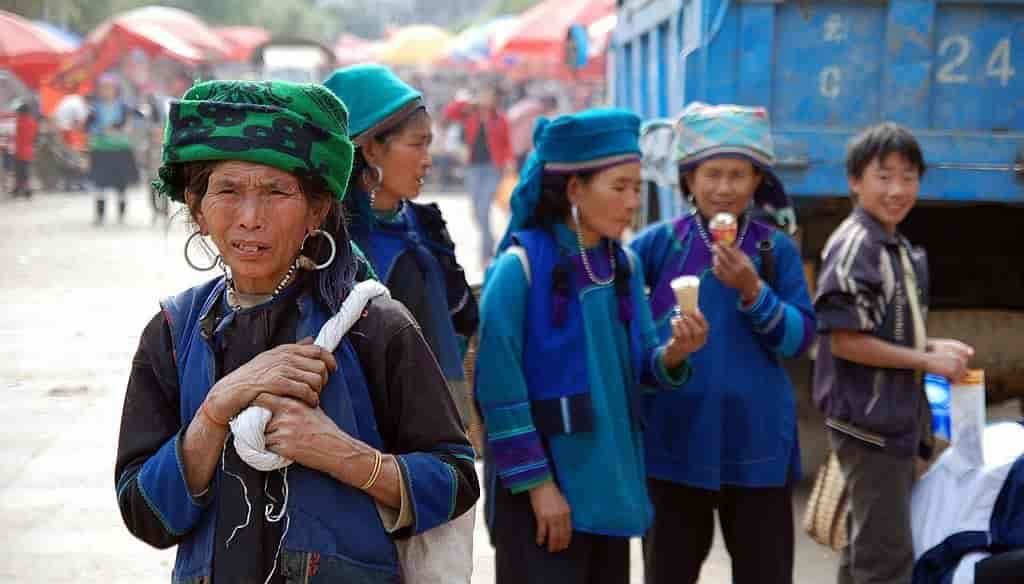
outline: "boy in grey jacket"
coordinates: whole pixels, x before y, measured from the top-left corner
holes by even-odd
[[[910,516],[910,497],[915,474],[915,456],[931,457],[930,411],[922,387],[922,373],[933,373],[955,381],[963,376],[974,349],[956,340],[927,338],[925,329],[928,283],[927,261],[923,250],[913,247],[897,228],[915,205],[926,166],[918,142],[907,129],[888,123],[869,128],[851,141],[846,159],[848,182],[855,208],[831,236],[824,250],[815,303],[819,335],[819,351],[815,369],[814,400],[825,415],[833,450],[837,454],[850,494],[849,544],[840,560],[839,584],[905,584],[910,582],[914,564]]]

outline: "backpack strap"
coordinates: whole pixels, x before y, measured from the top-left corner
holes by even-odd
[[[521,264],[523,268],[527,283],[529,286],[531,283],[531,274],[529,258],[526,249],[520,245],[513,245],[506,249],[506,252],[519,258]]]
[[[772,238],[767,238],[757,243],[758,254],[761,260],[761,278],[770,286],[774,286],[776,276],[775,271],[774,242]]]

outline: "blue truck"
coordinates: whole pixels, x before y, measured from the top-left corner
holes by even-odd
[[[907,235],[928,249],[932,278],[929,334],[963,339],[979,349],[973,366],[985,369],[988,395],[994,401],[1024,397],[1024,68],[1024,22],[1024,0],[618,0],[618,22],[609,53],[608,91],[614,105],[634,110],[649,121],[653,145],[663,144],[666,122],[692,101],[764,106],[772,119],[779,175],[795,202],[800,226],[797,235],[812,288],[825,240],[850,209],[844,163],[846,143],[862,128],[885,120],[911,127],[922,144],[929,168],[922,185],[920,203],[903,225]],[[643,219],[647,223],[683,211],[671,172],[653,172]],[[794,373],[805,411],[809,406],[810,362],[794,364]]]

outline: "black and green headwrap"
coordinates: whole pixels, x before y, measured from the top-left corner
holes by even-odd
[[[343,103],[324,86],[276,81],[251,82],[235,81],[212,81],[193,86],[180,100],[171,102],[163,145],[163,163],[153,184],[157,190],[175,201],[184,202],[185,187],[182,164],[190,162],[236,160],[265,164],[293,174],[333,193],[338,200],[344,199],[353,162],[353,146],[348,137],[348,113]]]

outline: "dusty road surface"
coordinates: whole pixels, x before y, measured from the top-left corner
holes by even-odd
[[[114,496],[113,465],[125,383],[141,329],[157,309],[157,300],[211,276],[189,270],[182,258],[182,247],[188,232],[182,221],[154,224],[141,192],[134,192],[125,224],[111,222],[99,229],[91,224],[92,202],[87,196],[41,193],[29,201],[0,199],[0,368],[0,583],[85,583],[144,584],[169,582],[174,552],[154,550],[131,537],[121,523]],[[479,280],[478,243],[466,197],[456,194],[427,196],[440,202],[472,280]],[[798,535],[797,581],[816,584],[832,581],[834,557]],[[493,555],[482,526],[478,521],[474,583],[493,582]],[[728,582],[730,569],[719,537],[701,582]],[[633,583],[643,582],[638,543],[634,545]]]

